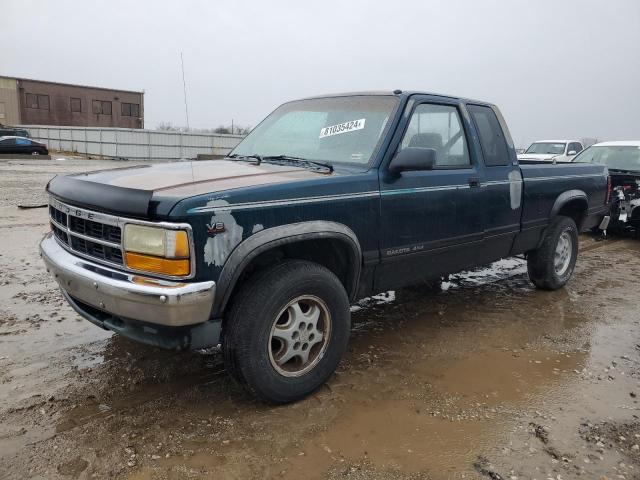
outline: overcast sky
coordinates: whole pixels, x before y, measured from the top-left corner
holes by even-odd
[[[410,89],[458,95],[495,102],[502,109],[518,146],[540,138],[595,137],[602,139],[640,139],[640,0],[401,0],[370,2],[362,0],[282,1],[126,1],[0,0],[0,74],[47,80],[145,91],[146,126],[151,129],[161,122],[186,125],[179,54],[184,53],[190,123],[192,127],[208,128],[231,122],[252,126],[279,104],[290,99],[317,94],[344,91]]]

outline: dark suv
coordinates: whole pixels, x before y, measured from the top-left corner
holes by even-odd
[[[30,138],[29,132],[27,130],[13,127],[5,126],[0,125],[0,137],[5,136],[15,136],[27,138]]]

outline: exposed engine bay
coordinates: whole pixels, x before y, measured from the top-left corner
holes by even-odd
[[[612,189],[611,226],[615,228],[620,228],[631,227],[635,229],[640,229],[640,173],[611,171]]]

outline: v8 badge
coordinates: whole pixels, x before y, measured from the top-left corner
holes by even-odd
[[[217,222],[213,224],[207,224],[207,232],[209,236],[214,236],[221,233],[225,232],[225,226],[223,222]]]

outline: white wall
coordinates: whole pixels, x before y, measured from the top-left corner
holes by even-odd
[[[133,160],[175,160],[196,158],[198,154],[204,154],[223,155],[227,154],[239,143],[243,136],[235,135],[185,133],[149,130],[114,128],[41,126],[23,125],[33,139],[47,144],[49,149],[74,152],[95,156],[116,157],[121,157]]]

